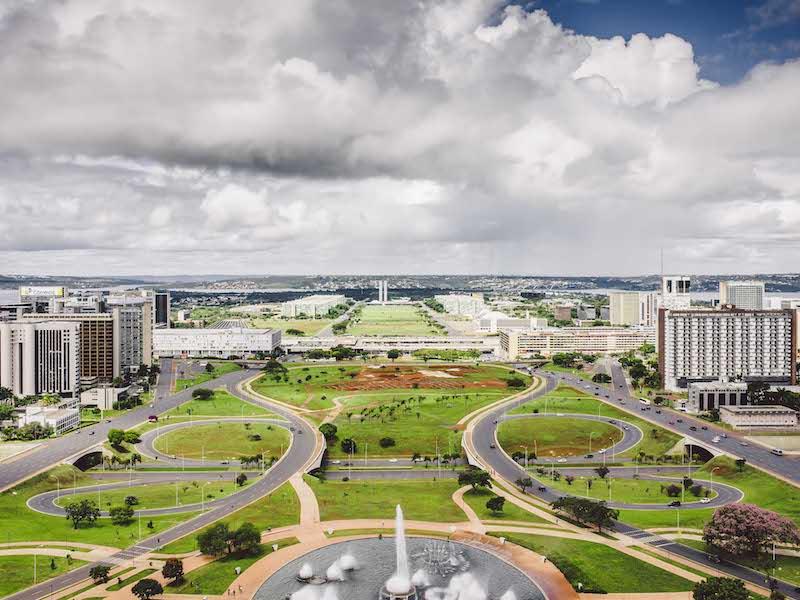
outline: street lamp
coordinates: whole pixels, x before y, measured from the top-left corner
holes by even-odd
[[[593,435],[597,432],[593,431],[590,431],[589,437],[588,448],[588,453],[591,454],[592,450],[592,439]]]
[[[712,469],[710,473],[710,480],[711,492],[713,496],[714,491],[713,484],[713,475],[716,470],[720,469],[720,467],[718,466]]]

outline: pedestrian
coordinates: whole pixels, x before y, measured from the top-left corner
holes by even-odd
[[[240,595],[243,591],[242,586],[240,585],[238,585],[238,589],[240,593]]]

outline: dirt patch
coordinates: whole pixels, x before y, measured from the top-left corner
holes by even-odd
[[[392,389],[507,389],[507,382],[497,379],[489,379],[477,381],[464,379],[466,375],[478,371],[473,367],[433,367],[419,368],[408,366],[395,366],[387,365],[379,368],[369,367],[362,369],[347,381],[329,386],[333,389],[347,391],[366,391]]]

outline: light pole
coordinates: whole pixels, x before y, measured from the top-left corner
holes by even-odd
[[[204,510],[204,501],[205,497],[204,490],[206,486],[212,483],[213,482],[205,482],[207,483],[201,485],[201,512],[205,511]]]
[[[590,432],[589,436],[588,449],[588,453],[591,454],[592,450],[592,439],[593,435],[597,432],[591,431]]]
[[[175,504],[176,508],[179,504],[178,495],[178,483],[176,480],[175,485]]]
[[[718,470],[721,467],[717,466],[712,469],[710,473],[710,480],[711,492],[713,496],[714,491],[713,484],[713,477],[714,471]]]
[[[525,454],[525,467],[527,471],[528,465],[528,446],[524,446]]]

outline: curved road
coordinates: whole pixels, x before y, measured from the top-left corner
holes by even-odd
[[[226,498],[224,502],[205,512],[168,530],[141,540],[135,545],[113,555],[107,562],[117,563],[130,560],[180,538],[216,521],[270,493],[298,473],[302,473],[318,452],[316,433],[306,422],[284,407],[265,401],[239,390],[238,385],[259,372],[252,370],[240,370],[201,385],[217,387],[223,383],[240,399],[263,406],[286,420],[301,435],[294,435],[290,446],[282,458],[271,467],[263,477],[240,492]],[[101,441],[105,437],[109,428],[130,428],[144,421],[149,414],[157,414],[191,399],[191,391],[195,388],[188,388],[172,396],[167,396],[168,391],[159,386],[159,399],[155,402],[158,410],[151,408],[137,409],[114,421],[96,426]],[[48,595],[51,590],[58,590],[82,581],[89,576],[89,564],[8,597],[14,600],[34,600]],[[58,445],[58,452],[52,453],[63,455],[62,459],[75,454]],[[70,447],[86,450],[92,447],[83,443]],[[48,464],[52,464],[60,459],[53,459]],[[24,477],[28,477],[33,473],[29,471]],[[87,436],[82,434],[81,441]]]
[[[471,425],[471,431],[465,435],[467,448],[471,447],[479,462],[496,477],[502,478],[513,483],[517,478],[530,475],[499,448],[492,448],[496,443],[496,425],[506,412],[555,389],[559,382],[565,379],[544,371],[536,372],[543,382],[536,390],[512,402],[500,405],[479,415]],[[706,553],[702,552],[621,522],[617,522],[614,528],[616,532],[636,539],[639,543],[653,546],[673,554],[686,558],[710,568],[763,587],[765,583],[764,575],[742,566],[728,562],[718,563],[712,560]],[[536,486],[528,494],[547,503],[552,503],[563,494],[552,492],[545,484],[543,491]],[[781,581],[778,588],[789,598],[800,599],[800,592],[795,591],[795,586]],[[597,387],[596,395],[600,400],[609,389]],[[582,381],[573,385],[583,388],[588,382]]]

